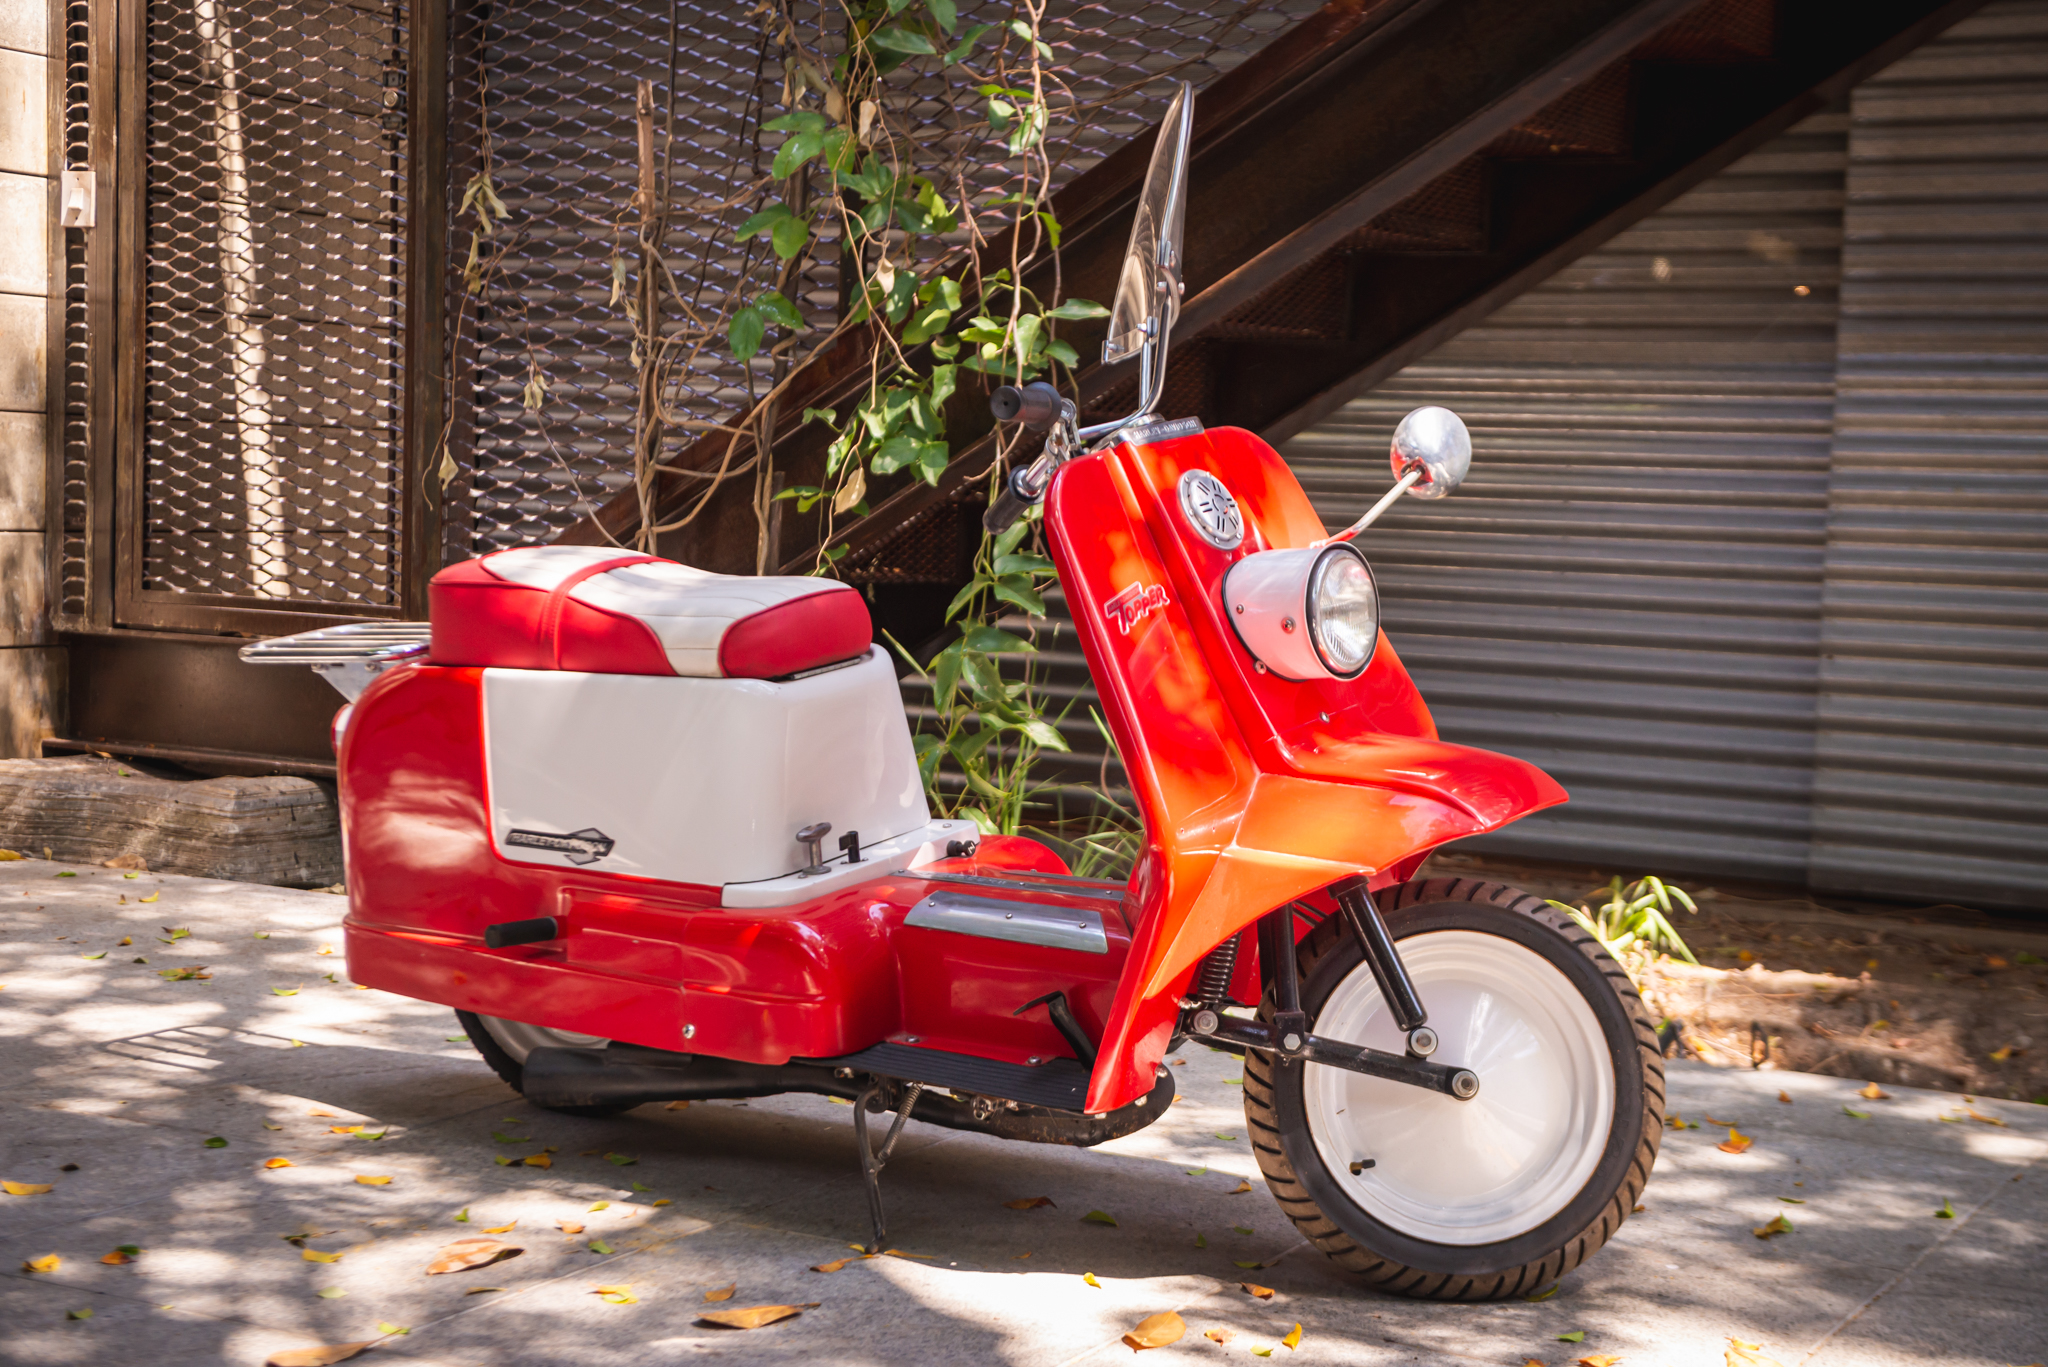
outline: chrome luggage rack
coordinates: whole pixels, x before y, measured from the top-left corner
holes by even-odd
[[[377,676],[392,665],[424,657],[429,647],[430,625],[426,622],[375,621],[338,625],[253,643],[241,648],[238,655],[244,662],[279,665],[301,665],[310,667],[352,703]]]

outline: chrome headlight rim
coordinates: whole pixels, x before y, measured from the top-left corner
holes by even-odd
[[[1364,674],[1376,656],[1381,627],[1380,597],[1376,577],[1369,562],[1360,550],[1349,542],[1336,542],[1325,548],[1311,566],[1305,585],[1303,616],[1309,643],[1318,661],[1333,679],[1353,681]],[[1334,562],[1349,557],[1365,574],[1372,596],[1372,634],[1363,659],[1355,668],[1343,669],[1334,662],[1324,644],[1323,623],[1318,604],[1320,586]]]

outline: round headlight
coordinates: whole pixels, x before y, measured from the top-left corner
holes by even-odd
[[[1362,554],[1346,542],[1328,546],[1313,566],[1308,582],[1307,605],[1309,635],[1320,661],[1331,674],[1344,679],[1355,678],[1365,670],[1375,652],[1379,630],[1379,613],[1375,580]]]

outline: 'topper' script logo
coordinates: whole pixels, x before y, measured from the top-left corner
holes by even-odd
[[[1102,608],[1105,616],[1117,625],[1121,633],[1127,635],[1135,625],[1148,615],[1165,607],[1170,600],[1165,589],[1160,585],[1134,583],[1104,602]]]

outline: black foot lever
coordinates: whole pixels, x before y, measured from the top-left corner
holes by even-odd
[[[864,1182],[871,1218],[873,1241],[867,1252],[878,1255],[886,1250],[886,1222],[880,1188],[880,1175],[923,1089],[923,1083],[913,1082],[907,1084],[901,1105],[878,1152],[871,1145],[868,1121],[870,1107],[878,1098],[883,1083],[872,1082],[856,1099],[854,1120]]]
[[[1075,1052],[1077,1059],[1092,1070],[1097,1056],[1097,1049],[1076,1017],[1064,992],[1056,990],[1026,1003],[1012,1013],[1015,1018],[1040,1005],[1046,1005],[1052,1023]]]

